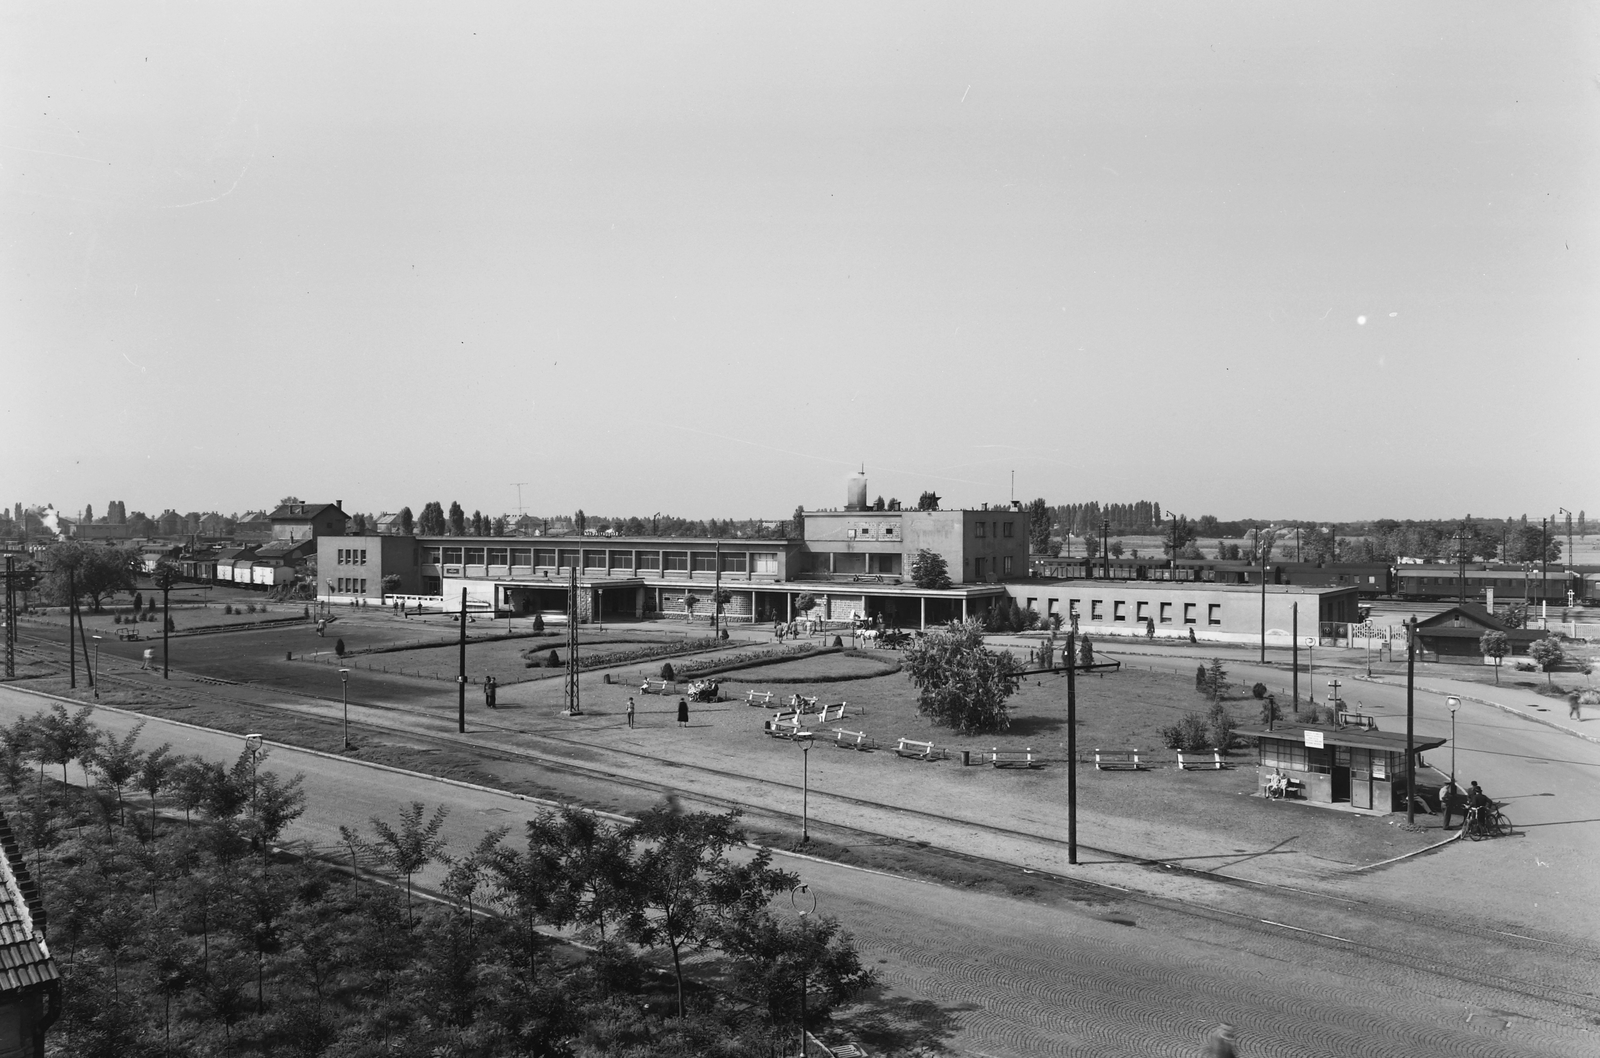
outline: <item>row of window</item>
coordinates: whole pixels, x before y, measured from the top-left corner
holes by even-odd
[[[1014,522],[1010,521],[987,523],[978,520],[975,524],[975,537],[981,539],[992,535],[998,538],[1014,538]]]
[[[585,570],[621,570],[699,572],[717,572],[717,553],[713,551],[650,551],[531,548],[463,547],[444,546],[425,548],[425,561],[435,565],[472,565],[568,568],[576,565]],[[774,575],[778,573],[778,553],[730,551],[721,554],[721,571],[725,573],[747,573]]]
[[[1173,602],[1160,602],[1154,619],[1157,624],[1173,624]],[[1129,618],[1126,601],[1118,600],[1112,602],[1111,618],[1112,622],[1127,622]],[[1089,620],[1093,622],[1105,621],[1104,600],[1092,599],[1089,603]],[[1146,601],[1137,601],[1132,620],[1142,623],[1153,619],[1149,609],[1152,604]],[[1198,623],[1197,611],[1198,603],[1182,603],[1182,624],[1193,625]],[[1217,626],[1222,624],[1221,613],[1222,603],[1207,604],[1207,625]],[[1081,613],[1078,599],[1069,599],[1066,614]],[[1047,602],[1048,615],[1057,614],[1059,600],[1050,598]],[[1037,598],[1027,598],[1027,609],[1036,609]]]
[[[367,578],[336,578],[336,591],[340,593],[367,594]]]
[[[996,560],[988,560],[980,557],[972,559],[974,579],[981,580],[986,574],[986,568],[993,572]],[[998,560],[1000,576],[1010,576],[1013,572],[1013,559],[1010,555]]]
[[[850,539],[870,539],[874,537],[873,526],[863,526],[858,528],[849,528],[846,535]],[[877,538],[888,540],[896,539],[897,533],[896,526],[880,526],[877,533]]]
[[[337,564],[343,565],[350,564],[365,564],[367,560],[367,549],[341,548],[337,550]]]

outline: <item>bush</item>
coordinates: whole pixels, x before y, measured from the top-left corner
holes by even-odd
[[[309,619],[311,616],[309,605],[303,606],[303,618]]]
[[[234,613],[234,609],[231,603],[226,603],[223,611],[224,615],[231,615]]]
[[[1207,688],[1207,674],[1205,664],[1199,664],[1197,668],[1195,682],[1195,689],[1201,692],[1205,692]]]
[[[662,665],[660,672],[661,679],[670,682],[675,681],[675,674],[673,665],[668,661]]]
[[[537,633],[545,631],[545,625],[541,614],[536,613],[534,617],[533,626],[533,631]]]
[[[1160,734],[1164,744],[1167,748],[1184,752],[1200,752],[1208,747],[1209,729],[1205,718],[1196,711],[1187,714],[1176,724],[1162,728]]]
[[[562,667],[562,663],[557,651],[553,649],[549,651],[546,660],[546,668],[558,668]]]
[[[171,618],[167,616],[165,623],[165,630],[169,632],[175,630],[175,624]]]
[[[343,638],[336,639],[335,651],[338,656],[343,657],[346,652],[346,646]]]
[[[1268,690],[1265,684],[1257,681],[1251,688],[1252,695],[1257,699],[1263,699],[1267,696]]]
[[[837,635],[833,639],[832,646],[836,648],[842,648],[843,646],[842,638]]]
[[[1275,696],[1267,695],[1261,702],[1261,722],[1269,724],[1282,719],[1281,707],[1277,704]]]

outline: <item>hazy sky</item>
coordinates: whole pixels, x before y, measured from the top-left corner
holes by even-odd
[[[926,487],[962,504],[1037,495],[1055,502],[1150,499],[1192,515],[1330,518],[1599,509],[1595,338],[1600,332],[1600,17],[1594,4],[1349,3],[721,4],[117,3],[0,7],[0,368],[0,502],[238,511],[290,494],[378,512],[437,499],[487,511],[529,510],[751,517],[843,503],[845,475],[864,462],[873,494],[913,499]]]

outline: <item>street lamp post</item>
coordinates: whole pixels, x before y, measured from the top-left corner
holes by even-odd
[[[1455,729],[1456,713],[1461,704],[1461,699],[1456,696],[1447,696],[1447,704],[1451,717],[1451,757],[1450,784],[1454,788],[1455,780]]]
[[[796,732],[794,737],[802,749],[803,769],[802,831],[802,843],[809,842],[808,821],[809,778],[808,773],[809,750],[814,738],[814,732]]]
[[[803,935],[802,952],[806,947],[804,940],[808,917],[816,911],[817,899],[807,883],[801,883],[791,888],[791,905],[798,915]],[[799,1037],[801,1058],[805,1058],[807,1039],[807,978],[805,961],[801,961],[800,996],[800,1014]],[[809,907],[805,906],[804,897],[809,897]]]
[[[349,669],[341,667],[338,671],[341,678],[341,693],[343,713],[343,737],[344,751],[348,752],[350,748],[348,710],[348,679]]]

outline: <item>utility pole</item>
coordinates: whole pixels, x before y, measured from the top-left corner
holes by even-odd
[[[14,557],[7,556],[5,560],[5,593],[4,616],[6,625],[5,632],[5,675],[9,678],[15,677],[15,635],[16,615],[14,581],[16,574]]]
[[[1299,712],[1298,691],[1298,601],[1292,604],[1292,638],[1293,642],[1292,659],[1292,698],[1294,711],[1297,717]]]
[[[579,618],[578,595],[579,590],[578,565],[582,550],[569,568],[568,614],[566,671],[564,687],[568,716],[582,716],[580,693],[578,655],[578,626]]]
[[[1077,662],[1075,646],[1075,639],[1077,628],[1077,615],[1074,611],[1069,613],[1070,623],[1066,647],[1068,690],[1067,698],[1068,806],[1068,851],[1070,864],[1077,865],[1077,802],[1076,703],[1075,670]]]
[[[1541,603],[1541,628],[1547,627],[1548,593],[1547,579],[1548,573],[1548,518],[1541,518],[1541,589],[1540,593]]]
[[[1109,519],[1103,518],[1101,527],[1102,535],[1102,541],[1101,546],[1103,579],[1110,580],[1108,540],[1109,528]]]
[[[70,567],[68,571],[69,593],[69,615],[68,629],[69,651],[69,689],[76,689],[76,666],[74,618],[76,610],[75,582],[73,572]]]
[[[1414,674],[1417,631],[1417,620],[1413,616],[1408,623],[1407,691],[1406,698],[1407,711],[1406,728],[1406,778],[1407,826],[1415,826],[1415,766],[1414,743]]]
[[[466,661],[467,635],[467,589],[464,585],[461,592],[461,601],[459,618],[458,716],[458,733],[465,733],[465,702],[467,678]]]

